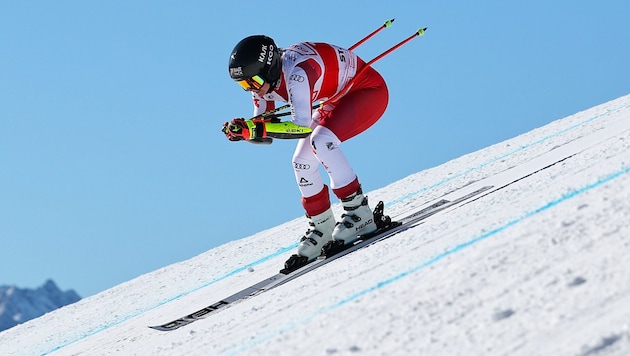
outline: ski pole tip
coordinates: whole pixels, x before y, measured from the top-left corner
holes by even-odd
[[[424,35],[425,31],[429,28],[427,27],[419,29],[416,33],[419,37],[420,36]]]
[[[390,20],[388,20],[386,21],[383,26],[386,28],[391,26],[395,20],[395,18],[394,18]]]

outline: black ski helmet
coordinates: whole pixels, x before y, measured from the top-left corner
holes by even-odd
[[[251,78],[257,75],[270,83],[272,91],[277,86],[280,80],[282,64],[280,51],[273,40],[269,37],[262,35],[256,35],[243,38],[234,48],[230,56],[229,65],[229,70],[230,76],[233,80],[237,81]]]

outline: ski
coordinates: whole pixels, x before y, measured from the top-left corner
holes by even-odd
[[[495,186],[487,185],[453,200],[441,199],[429,205],[414,211],[396,221],[390,221],[385,225],[381,225],[377,231],[365,236],[360,236],[358,240],[329,256],[323,255],[311,262],[291,271],[283,270],[276,274],[212,304],[182,317],[160,325],[150,326],[150,328],[161,331],[171,331],[205,318],[211,314],[239,302],[257,295],[286,283],[350,253],[388,238],[418,225],[432,215],[471,200],[473,198],[482,196],[484,192],[488,193]],[[380,202],[375,210],[382,209],[384,203]]]

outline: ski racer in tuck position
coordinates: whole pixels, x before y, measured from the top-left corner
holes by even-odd
[[[255,35],[244,38],[236,45],[229,58],[229,73],[231,78],[252,95],[254,110],[254,119],[235,118],[223,125],[222,131],[230,141],[247,141],[253,143],[271,143],[273,139],[296,139],[297,143],[292,159],[296,181],[301,195],[301,201],[309,221],[309,228],[300,241],[297,251],[287,262],[287,267],[296,262],[302,264],[310,262],[319,256],[323,245],[332,240],[345,245],[353,243],[359,235],[371,233],[377,230],[374,215],[362,191],[358,177],[340,147],[341,143],[363,132],[374,124],[385,112],[388,102],[388,89],[381,75],[350,50],[326,43],[302,42],[280,50],[271,38],[263,35]],[[319,163],[325,168],[333,194],[341,201],[344,211],[340,220],[336,220],[332,212],[329,189],[319,171]],[[260,116],[265,112],[275,109],[275,101],[289,103],[291,111],[291,120],[282,122],[276,117]],[[314,102],[325,102],[317,110],[312,109]],[[352,81],[360,70],[361,75]]]

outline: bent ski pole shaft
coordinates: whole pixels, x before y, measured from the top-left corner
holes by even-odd
[[[415,38],[415,37],[424,35],[424,32],[429,28],[422,28],[417,31],[412,35],[379,55],[373,59],[366,63],[366,66],[369,66],[400,47]]]
[[[359,41],[349,48],[347,48],[351,51],[358,47],[359,46],[385,28],[390,27],[395,20],[395,18],[385,22],[384,24],[374,31]]]
[[[345,87],[344,89],[324,102],[318,105],[316,105],[312,108],[316,108],[324,105],[324,104],[333,102],[338,99],[349,91],[354,83],[366,69],[379,60],[387,55],[410,41],[416,37],[424,35],[424,33],[428,28],[422,28],[417,31],[412,35],[382,53],[365,64],[365,65],[350,81]]]
[[[350,52],[356,48],[375,35],[382,30],[391,26],[395,20],[395,18],[390,20],[385,21],[385,23],[368,35],[359,41],[349,48]],[[253,119],[266,117],[276,113],[283,110],[290,108],[289,104],[273,109],[269,110],[252,118]]]
[[[324,102],[313,106],[312,108],[315,109],[329,103],[331,103],[343,96],[350,90],[354,83],[366,69],[376,62],[415,38],[423,35],[428,28],[426,27],[418,30],[412,35],[383,52],[365,64],[365,65],[349,82],[344,88],[344,89]],[[277,112],[290,108],[290,104],[288,104],[253,117],[252,119],[262,118],[273,115],[277,117],[289,115],[291,113],[288,112],[277,114]]]
[[[323,106],[328,103],[331,103],[337,100],[344,95],[350,90],[354,83],[366,69],[379,60],[400,47],[410,41],[416,37],[424,35],[424,33],[428,28],[425,27],[418,30],[412,35],[390,48],[368,62],[364,66],[348,83],[344,88],[344,89],[331,97],[324,102],[312,106],[312,109],[316,109]],[[283,112],[285,113],[275,114],[276,117],[286,116],[290,114],[290,112]]]

